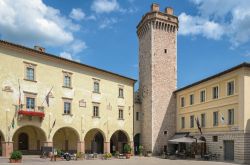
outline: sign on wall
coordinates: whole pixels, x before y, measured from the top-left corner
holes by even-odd
[[[79,101],[79,107],[81,107],[86,108],[86,101],[83,99]]]

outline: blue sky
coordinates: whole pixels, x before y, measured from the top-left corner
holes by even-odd
[[[94,66],[137,79],[138,79],[138,42],[136,34],[136,26],[139,22],[143,14],[150,10],[150,5],[154,2],[158,3],[163,11],[165,7],[170,6],[174,8],[175,15],[179,16],[180,26],[178,37],[178,88],[182,87],[196,81],[226,69],[243,62],[249,62],[250,58],[250,0],[213,0],[209,1],[205,0],[104,0],[31,0],[0,0],[0,38],[2,39],[32,47],[38,45],[45,47],[47,52]]]

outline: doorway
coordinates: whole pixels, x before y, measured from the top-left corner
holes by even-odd
[[[225,140],[224,143],[224,159],[229,161],[233,161],[234,159],[234,141],[230,140]]]
[[[19,143],[18,148],[20,150],[28,150],[29,146],[28,147],[29,138],[27,134],[25,133],[21,133],[18,138],[18,145]]]

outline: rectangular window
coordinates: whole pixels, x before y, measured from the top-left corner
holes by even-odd
[[[205,114],[204,112],[202,115],[201,113],[201,127],[205,127],[206,124],[204,123],[206,123]]]
[[[218,142],[218,136],[214,136],[212,137],[213,141],[214,142]]]
[[[67,75],[65,75],[64,78],[64,87],[69,87],[70,89],[71,85],[71,77]]]
[[[185,127],[185,117],[182,117],[181,120],[181,128],[184,129]]]
[[[119,109],[119,112],[118,119],[124,119],[123,116],[123,109]]]
[[[206,97],[206,93],[205,90],[201,90],[203,91],[200,91],[200,102],[205,102]]]
[[[218,99],[219,95],[219,87],[217,86],[215,87],[213,87],[212,90],[212,98],[214,99]]]
[[[235,89],[234,85],[234,81],[231,81],[227,83],[227,95],[229,96],[234,94],[234,89]]]
[[[185,105],[185,98],[183,97],[181,97],[181,107],[184,107]]]
[[[194,128],[194,116],[192,116],[194,115],[190,116],[190,128]]]
[[[26,107],[27,111],[34,111],[35,107],[35,98],[27,97],[26,98]]]
[[[234,123],[234,109],[229,109],[228,112],[228,123],[229,125],[233,125]]]
[[[34,72],[34,68],[28,67],[26,67],[26,79],[29,80],[34,81],[35,79]]]
[[[64,114],[71,114],[71,103],[69,102],[64,102]]]
[[[118,97],[120,98],[124,98],[124,95],[123,90],[124,92],[123,88],[119,88],[119,93]]]
[[[136,112],[136,121],[139,121],[139,112]]]
[[[194,103],[194,94],[191,94],[190,97],[190,105],[193,105]]]
[[[218,126],[218,112],[213,112],[213,126]]]
[[[99,117],[99,106],[93,106],[93,117]]]
[[[99,82],[95,81],[94,84],[94,92],[96,93],[100,93],[99,84]]]

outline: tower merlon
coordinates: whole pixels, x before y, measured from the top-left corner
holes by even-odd
[[[153,3],[151,6],[151,12],[159,12],[160,11],[160,7],[159,4]]]
[[[169,7],[166,7],[165,9],[165,13],[171,15],[175,14],[174,13],[174,12],[173,8]]]
[[[147,13],[143,16],[141,20],[137,26],[137,35],[140,37],[144,35],[147,32],[151,25],[154,27],[152,28],[161,29],[170,32],[175,32],[177,29],[178,31],[178,23],[179,25],[178,17],[174,15],[174,11],[173,8],[169,7],[166,7],[164,12],[162,12],[160,11],[160,7],[158,4],[154,3],[151,6],[151,11]]]

